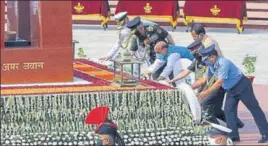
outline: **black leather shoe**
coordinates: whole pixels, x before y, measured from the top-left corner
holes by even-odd
[[[260,143],[268,143],[268,135],[263,135],[262,138],[257,142]]]
[[[246,125],[242,122],[239,122],[238,124],[238,128],[240,128],[240,129],[244,127]]]
[[[234,138],[229,138],[234,142],[240,142],[240,137],[232,137]]]

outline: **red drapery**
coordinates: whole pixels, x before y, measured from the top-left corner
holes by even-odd
[[[119,13],[117,12],[127,11],[129,16],[140,16],[146,19],[158,19],[167,18],[173,27],[174,27],[177,25],[177,21],[179,13],[179,9],[178,2],[177,0],[161,1],[146,0],[140,1],[142,0],[119,0],[116,9],[115,14]]]
[[[215,0],[211,1],[203,0],[195,1],[189,0],[185,2],[184,9],[184,16],[186,23],[187,23],[193,20],[194,21],[198,20],[201,21],[206,22],[210,20],[214,19],[214,21],[223,22],[229,22],[231,21],[236,23],[239,30],[240,29],[241,30],[243,26],[243,20],[245,20],[247,16],[246,9],[246,2],[244,1],[229,1]]]
[[[85,16],[85,15],[90,16],[94,16],[99,15],[101,18],[102,22],[101,26],[102,25],[106,24],[109,20],[110,14],[110,7],[108,1],[109,0],[94,0],[90,1],[76,0],[72,0],[72,14],[75,15]]]

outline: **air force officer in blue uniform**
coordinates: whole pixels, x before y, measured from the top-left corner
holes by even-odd
[[[244,76],[242,72],[229,60],[225,58],[218,55],[215,49],[215,44],[207,48],[200,49],[199,53],[202,55],[203,62],[209,67],[207,73],[207,77],[214,75],[217,77],[217,81],[209,88],[198,95],[198,98],[202,100],[204,98],[218,88],[223,87],[227,91],[227,95],[224,109],[226,118],[227,125],[232,131],[229,136],[234,141],[240,141],[237,124],[237,114],[238,104],[240,100],[246,106],[253,116],[262,137],[259,141],[259,143],[263,143],[268,142],[268,125],[267,120],[264,113],[261,108],[254,94],[252,85],[248,78]]]

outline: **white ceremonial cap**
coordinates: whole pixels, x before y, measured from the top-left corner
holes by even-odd
[[[121,21],[126,18],[126,17],[128,13],[126,11],[124,12],[120,12],[115,15],[114,14],[114,19],[117,21]]]

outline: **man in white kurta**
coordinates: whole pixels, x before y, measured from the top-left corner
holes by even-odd
[[[168,63],[167,64],[163,71],[160,75],[156,80],[163,80],[168,78],[169,74],[173,71],[174,76],[175,76],[181,72],[183,71],[183,65],[185,69],[187,66],[191,64],[194,58],[194,57],[188,49],[184,47],[180,46],[177,46],[169,45],[165,42],[161,41],[155,45],[154,50],[156,53],[156,59],[154,63],[143,73],[145,74],[149,74],[149,75],[155,72],[166,63]],[[179,81],[175,83],[177,84],[176,85],[180,83],[183,81]]]
[[[166,79],[173,70],[174,77],[175,76],[184,70],[191,64],[194,57],[191,53],[189,49],[185,48],[186,47],[169,45],[165,42],[161,41],[155,45],[154,50],[156,53],[156,59],[154,63],[143,73],[146,74],[151,74],[157,71],[163,65],[167,62],[167,64],[163,71],[160,75],[157,80],[160,81]],[[198,123],[201,121],[201,109],[200,105],[192,88],[187,83],[187,82],[191,84],[191,83],[194,78],[194,76],[190,76],[185,78],[187,80],[180,80],[176,82],[175,83],[177,87],[178,88],[182,90],[185,94],[186,99],[189,106],[190,107],[193,118],[194,121]]]

